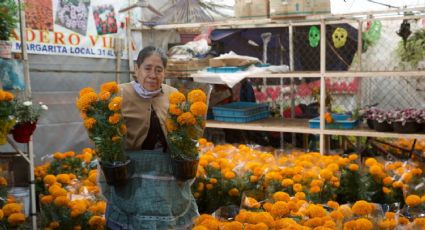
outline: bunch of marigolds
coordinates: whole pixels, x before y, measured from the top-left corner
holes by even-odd
[[[116,82],[108,82],[101,85],[100,91],[97,95],[93,88],[88,87],[80,90],[79,97],[76,103],[78,109],[79,109],[90,138],[94,143],[101,162],[113,164],[115,162],[124,162],[126,158],[123,147],[124,141],[124,137],[127,131],[121,112],[122,97],[118,96],[119,88]]]

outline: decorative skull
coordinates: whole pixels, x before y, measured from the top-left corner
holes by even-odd
[[[336,28],[332,35],[332,38],[335,48],[340,48],[344,46],[347,40],[348,34],[347,30],[343,28],[337,27],[339,28]]]
[[[309,37],[309,45],[314,48],[317,47],[320,41],[320,30],[315,26],[311,26],[309,30],[308,39]]]

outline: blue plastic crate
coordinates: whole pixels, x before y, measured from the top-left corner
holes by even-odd
[[[351,116],[350,115],[338,114],[331,114],[331,115],[333,119],[333,123],[326,123],[325,126],[326,129],[352,129],[356,128],[358,124],[358,120],[350,120]],[[316,118],[309,120],[309,127],[312,128],[320,128],[320,117],[316,117]]]
[[[260,113],[261,112],[268,111],[268,105],[264,103],[246,102],[234,102],[232,103],[226,104],[212,107],[213,111],[214,117],[218,116],[235,117],[242,117],[249,116]]]
[[[220,121],[227,122],[244,123],[262,119],[269,117],[270,113],[269,111],[264,111],[248,116],[220,116],[214,115],[214,120]]]
[[[246,70],[247,67],[208,67],[207,70],[207,72],[220,73],[233,73],[242,71]]]

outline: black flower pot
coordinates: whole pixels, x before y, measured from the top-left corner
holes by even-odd
[[[197,171],[199,160],[185,160],[173,159],[172,157],[171,162],[174,177],[178,180],[180,181],[184,181],[195,178]]]
[[[133,166],[131,159],[127,159],[127,161],[123,162],[117,162],[113,164],[104,162],[100,162],[101,169],[102,169],[105,179],[108,185],[115,186],[122,186],[126,184],[130,178],[132,174],[133,170],[132,168]]]
[[[374,129],[374,120],[370,119],[365,120],[367,121],[367,125],[369,129]]]
[[[408,121],[404,124],[404,126],[402,122],[394,122],[393,125],[394,131],[398,133],[415,133],[419,130],[419,126],[422,124],[419,124],[415,121]]]
[[[389,132],[393,131],[393,128],[391,124],[385,121],[383,122],[379,122],[376,120],[374,120],[373,125],[374,129],[379,132]]]

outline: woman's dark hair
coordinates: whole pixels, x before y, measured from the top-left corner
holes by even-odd
[[[148,46],[144,48],[139,52],[137,60],[137,66],[140,67],[140,66],[144,61],[147,58],[153,55],[154,54],[158,54],[160,57],[163,63],[164,67],[167,65],[167,55],[160,49],[152,46]]]

